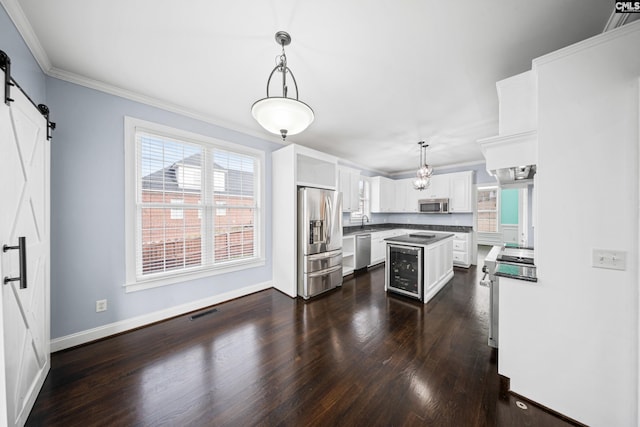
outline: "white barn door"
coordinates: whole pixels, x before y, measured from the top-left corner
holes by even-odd
[[[0,312],[0,425],[19,426],[24,424],[50,368],[50,300],[49,296],[50,276],[50,198],[50,150],[47,138],[47,120],[19,89],[14,87],[10,95],[14,100],[8,107],[4,102],[0,103]],[[26,244],[25,268],[21,268],[20,250],[12,248],[18,246],[21,236]],[[26,284],[17,280],[8,281],[24,275],[26,269]],[[4,82],[4,72],[0,70],[0,77]],[[4,101],[4,94],[0,85],[0,94]]]

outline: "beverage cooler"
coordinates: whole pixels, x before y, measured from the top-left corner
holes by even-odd
[[[424,289],[423,282],[423,247],[401,245],[395,244],[387,244],[387,259],[388,265],[386,269],[385,287],[387,291],[393,292],[417,299],[422,301]]]

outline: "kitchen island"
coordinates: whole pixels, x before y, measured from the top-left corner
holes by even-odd
[[[452,251],[454,235],[445,233],[415,232],[385,239],[387,247],[385,269],[385,291],[393,292],[417,299],[426,304],[441,289],[446,285],[453,276],[453,262]]]

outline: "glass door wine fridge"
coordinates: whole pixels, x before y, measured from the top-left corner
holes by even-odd
[[[409,246],[394,244],[387,244],[386,280],[385,281],[386,290],[390,292],[395,292],[407,296],[415,298],[421,301],[423,300],[423,247]]]

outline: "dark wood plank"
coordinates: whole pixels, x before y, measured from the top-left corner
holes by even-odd
[[[561,426],[572,425],[532,405],[525,412],[515,406],[515,397],[500,392],[496,351],[487,346],[488,320],[488,289],[478,286],[478,269],[456,269],[454,279],[427,305],[383,292],[384,268],[377,268],[347,280],[342,288],[310,301],[294,300],[272,289],[217,305],[217,311],[192,320],[187,315],[52,355],[52,368],[26,425],[33,426],[109,425],[128,426],[186,425],[299,426],[303,425],[396,426],[430,425],[439,426]]]

